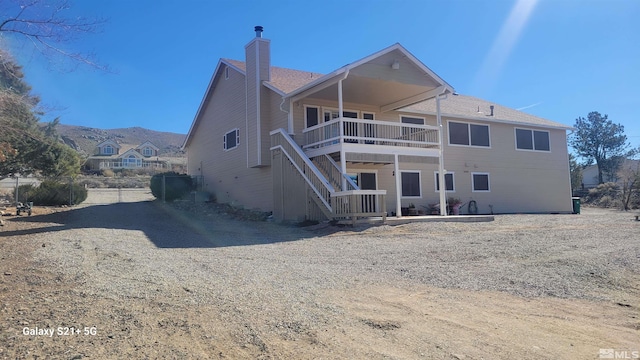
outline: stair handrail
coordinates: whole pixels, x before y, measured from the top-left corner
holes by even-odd
[[[270,150],[280,149],[293,165],[329,211],[333,211],[330,202],[331,194],[335,193],[335,189],[322,173],[318,169],[299,146],[284,129],[280,128],[270,132],[272,143]],[[280,143],[274,144],[274,135],[279,135],[285,140],[285,144],[293,151],[293,155]],[[326,190],[318,189],[318,185],[322,185]],[[302,167],[311,171],[307,173]]]

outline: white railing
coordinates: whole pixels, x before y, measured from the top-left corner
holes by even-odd
[[[161,162],[148,162],[144,161],[140,162],[122,161],[100,161],[99,165],[99,169],[116,169],[125,168],[129,169],[150,168],[159,168],[157,169],[169,168],[169,164]]]
[[[302,176],[326,207],[331,212],[331,193],[335,192],[333,187],[300,148],[283,129],[278,129],[271,132],[271,150],[280,149]]]
[[[282,128],[271,132],[271,150],[280,150],[287,158],[292,166],[295,167],[308,184],[311,191],[313,191],[336,219],[351,219],[353,223],[360,217],[381,216],[386,221],[386,205],[385,200],[386,190],[360,190],[354,182],[345,174],[339,173],[346,178],[350,191],[337,192],[331,183],[305,154],[302,150]],[[333,163],[322,161],[337,169],[337,164],[329,158]]]
[[[358,217],[364,217],[379,216],[386,220],[386,204],[385,200],[386,194],[386,190],[355,190],[351,191],[345,191],[332,194],[334,218],[350,218],[354,224]]]
[[[324,172],[335,189],[339,190],[342,189],[342,179],[344,178],[347,186],[347,190],[361,190],[358,186],[347,174],[343,174],[340,168],[332,158],[328,155],[324,154],[313,159],[314,164],[316,164],[320,170]]]
[[[340,143],[344,143],[421,148],[438,148],[438,127],[434,126],[360,119],[346,118],[337,118],[330,121],[303,130],[304,138],[303,149],[316,149]]]

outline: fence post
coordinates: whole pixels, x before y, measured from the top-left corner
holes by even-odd
[[[16,176],[15,196],[15,200],[16,206],[17,206],[19,199],[19,176]]]
[[[165,200],[166,180],[166,175],[163,175],[162,182],[162,199],[163,203],[167,202]]]
[[[73,179],[74,178],[70,177],[69,182],[69,206],[72,206],[73,202]]]

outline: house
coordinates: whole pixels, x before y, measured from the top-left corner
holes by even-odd
[[[618,171],[628,169],[637,170],[640,165],[640,160],[629,159],[625,159],[620,162],[619,168],[617,172],[612,174],[610,173],[603,173],[603,182],[614,182],[618,184],[618,185],[622,185],[623,179],[620,178]],[[582,183],[585,189],[590,189],[599,186],[598,173],[598,167],[595,163],[591,165],[587,166],[582,170]]]
[[[160,149],[149,141],[137,146],[133,145],[118,144],[116,141],[110,139],[99,143],[96,147],[96,153],[88,157],[85,163],[84,168],[91,171],[95,171],[105,169],[170,169],[171,165],[169,159],[157,156]]]
[[[182,147],[186,150],[188,173],[204,178],[204,190],[214,193],[218,201],[271,211],[278,220],[327,219],[351,219],[388,214],[398,216],[411,205],[420,210],[435,207],[444,216],[446,199],[453,196],[465,203],[461,212],[494,213],[570,213],[572,209],[566,134],[570,127],[476,98],[456,94],[451,86],[398,43],[325,75],[276,67],[270,64],[270,41],[262,37],[262,27],[256,27],[256,36],[245,47],[245,61],[220,58]]]

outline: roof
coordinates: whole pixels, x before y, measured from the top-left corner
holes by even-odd
[[[445,99],[440,101],[441,112],[442,116],[459,117],[467,119],[472,119],[486,121],[512,123],[553,128],[559,128],[569,130],[574,128],[570,126],[539,117],[520,111],[475,97],[457,94],[452,94]],[[436,115],[436,103],[435,99],[430,99],[423,102],[401,109],[402,111],[423,113]],[[494,106],[493,113],[491,117],[491,110],[490,106]]]
[[[568,129],[573,129],[569,126],[539,117],[485,100],[470,96],[457,94],[448,96],[445,100],[441,100],[441,112],[443,116],[458,117],[486,121],[516,123],[546,127]],[[282,93],[287,94],[316,80],[323,76],[322,74],[271,66],[270,84]],[[402,109],[399,111],[414,112],[425,114],[436,114],[436,102],[434,98]],[[229,59],[221,59],[243,72],[247,69],[245,62]],[[490,105],[494,105],[494,115],[490,116]]]
[[[289,93],[309,83],[318,79],[323,76],[323,74],[306,71],[297,70],[271,66],[271,80],[266,83],[285,94]],[[246,71],[246,66],[245,62],[229,59],[222,59],[222,60],[235,67],[243,73]]]
[[[144,147],[150,147],[155,150],[159,150],[159,148],[149,141],[146,141],[140,145],[135,148],[138,149],[142,149]]]

